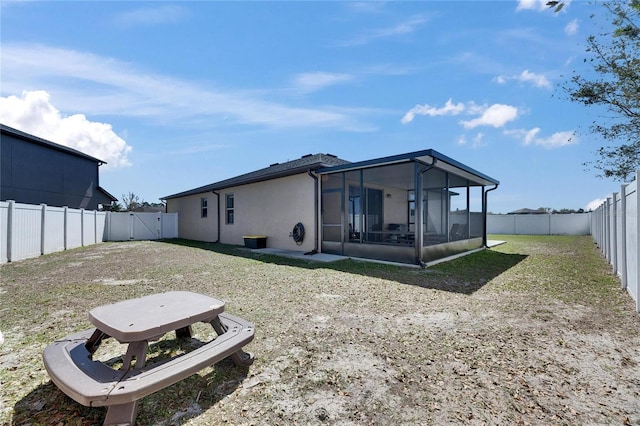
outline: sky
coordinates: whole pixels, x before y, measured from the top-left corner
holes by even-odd
[[[620,183],[596,177],[597,173],[583,164],[597,159],[595,152],[603,141],[588,132],[589,124],[606,113],[571,102],[561,87],[574,72],[587,76],[591,70],[584,62],[586,37],[601,31],[603,8],[591,2],[573,0],[558,14],[545,7],[546,0],[496,1],[423,1],[391,2],[293,1],[279,2],[157,1],[0,1],[0,123],[73,148],[108,162],[100,168],[100,186],[119,199],[132,192],[151,204],[166,196],[311,154],[328,152],[348,161],[360,161],[432,148],[500,181],[499,188],[489,194],[488,211],[501,214],[522,208],[595,208],[605,197],[620,190]]]

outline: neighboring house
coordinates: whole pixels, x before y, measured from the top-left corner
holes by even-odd
[[[536,210],[527,208],[523,208],[507,213],[508,214],[546,214],[550,213],[550,212],[542,208]]]
[[[416,264],[486,246],[486,217],[487,193],[497,188],[499,182],[432,149],[354,163],[326,154],[306,155],[299,159],[279,164],[233,178],[165,197],[168,212],[179,212],[179,237],[189,239],[240,245],[246,235],[267,235],[267,247],[315,252]],[[304,239],[295,241],[294,228],[299,222],[305,227]]]
[[[45,204],[53,206],[98,210],[101,205],[107,206],[117,199],[99,186],[99,166],[105,162],[70,148],[51,142],[4,125],[0,124],[0,201],[13,200],[20,203],[31,204]]]

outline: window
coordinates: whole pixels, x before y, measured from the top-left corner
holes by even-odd
[[[202,197],[201,200],[201,216],[202,218],[206,218],[208,215],[208,204],[207,199],[206,197]]]
[[[226,194],[226,224],[233,224],[234,222],[234,195],[235,194],[231,193],[230,194]]]

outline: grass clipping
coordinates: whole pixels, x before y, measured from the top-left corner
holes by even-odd
[[[0,424],[102,424],[106,409],[85,407],[68,398],[51,383],[40,359],[43,349],[57,338],[91,327],[86,313],[95,306],[173,289],[195,291],[225,300],[227,310],[256,324],[256,339],[246,348],[257,356],[250,368],[236,368],[227,360],[141,400],[137,424],[171,425],[176,424],[381,424],[640,424],[640,320],[632,302],[589,237],[496,236],[507,244],[423,270],[351,261],[322,264],[255,254],[239,247],[183,241],[106,243],[0,266],[0,330],[5,338],[0,347]],[[189,349],[189,342],[174,342],[170,335],[150,347],[151,356],[162,358]],[[123,349],[114,341],[101,348],[99,356],[116,364]],[[200,326],[195,332],[205,335],[211,331]]]

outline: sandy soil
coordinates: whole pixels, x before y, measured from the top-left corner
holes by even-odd
[[[0,330],[5,338],[0,347],[0,424],[101,424],[105,409],[83,407],[63,395],[49,380],[40,359],[42,349],[55,338],[89,326],[86,310],[101,304],[150,293],[180,289],[206,293],[225,300],[228,311],[256,323],[256,338],[246,349],[256,354],[255,364],[248,368],[236,368],[227,361],[140,401],[139,424],[169,425],[178,424],[338,424],[342,425],[457,424],[640,424],[640,320],[628,295],[617,288],[619,284],[590,242],[578,239],[574,243],[559,245],[549,242],[498,248],[481,256],[480,262],[505,262],[508,267],[478,271],[477,276],[445,268],[422,270],[358,264],[317,265],[266,257],[253,258],[238,248],[236,256],[179,245],[153,242],[108,243],[0,267]],[[593,284],[585,285],[576,252],[589,251]],[[101,356],[113,359],[117,346],[105,347]],[[207,338],[208,329],[198,329],[197,337]]]

